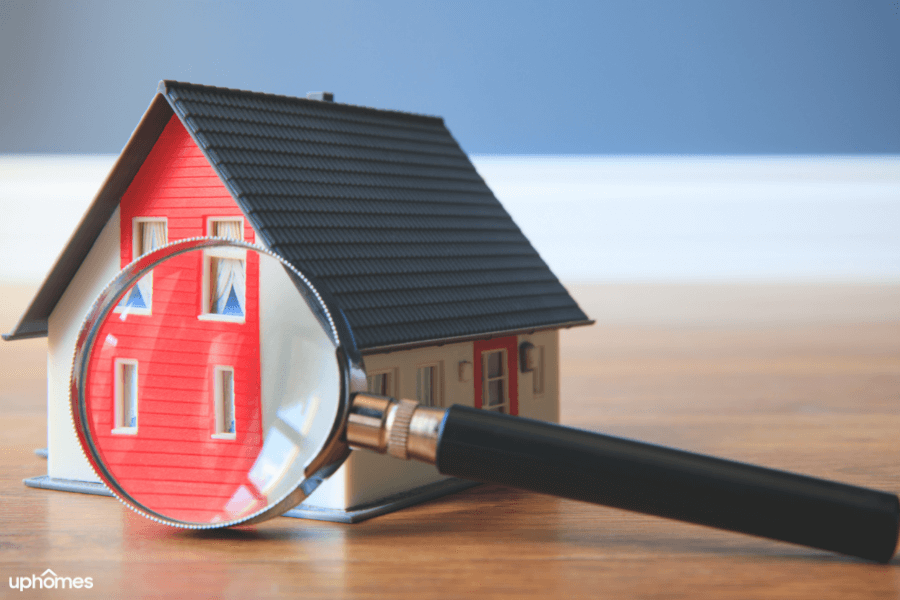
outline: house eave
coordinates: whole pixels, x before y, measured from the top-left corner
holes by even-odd
[[[24,339],[31,339],[44,337],[48,336],[47,321],[37,323],[33,322],[19,322],[11,333],[0,334],[3,340],[8,341],[14,341]]]
[[[531,327],[495,331],[451,337],[385,345],[361,349],[360,354],[365,355],[382,354],[391,352],[458,343],[516,335],[532,334],[542,331],[564,329],[583,326],[589,326],[595,324],[595,320],[582,320],[551,324],[547,324]]]

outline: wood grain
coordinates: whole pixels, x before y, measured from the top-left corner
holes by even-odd
[[[258,526],[226,531],[190,532],[155,525],[107,498],[26,489],[20,479],[44,472],[45,464],[32,453],[45,442],[44,397],[34,388],[40,349],[3,343],[0,360],[17,365],[3,370],[0,505],[0,596],[31,597],[39,594],[10,590],[7,578],[52,570],[61,575],[94,577],[94,589],[78,591],[77,597],[263,598],[268,597],[395,598],[900,598],[900,560],[882,566],[784,544],[493,486],[484,486],[353,526],[280,518]],[[567,424],[897,492],[900,484],[900,319],[820,319],[813,318],[702,323],[649,319],[644,323],[606,323],[589,305],[610,289],[585,287],[578,290],[580,301],[600,324],[562,334],[562,418]]]

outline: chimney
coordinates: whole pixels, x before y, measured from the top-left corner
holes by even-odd
[[[330,92],[321,92],[311,92],[307,93],[306,98],[311,100],[315,100],[329,102],[334,102],[334,94]]]

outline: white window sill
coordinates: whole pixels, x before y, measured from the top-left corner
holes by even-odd
[[[211,439],[224,440],[236,440],[236,433],[217,433],[211,435]]]
[[[122,307],[117,306],[114,310],[115,313],[123,314],[125,316],[135,315],[146,316],[152,316],[152,309],[148,308],[144,308]]]
[[[114,435],[137,435],[137,427],[116,427],[110,432]]]
[[[211,321],[227,322],[238,323],[245,323],[245,316],[240,316],[224,315],[212,313],[206,313],[198,315],[198,320]]]

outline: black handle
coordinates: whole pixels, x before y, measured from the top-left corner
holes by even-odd
[[[515,487],[809,546],[881,562],[888,562],[895,551],[900,525],[900,504],[896,495],[570,428],[557,425],[454,405],[448,410],[439,435],[436,464],[442,474]]]

